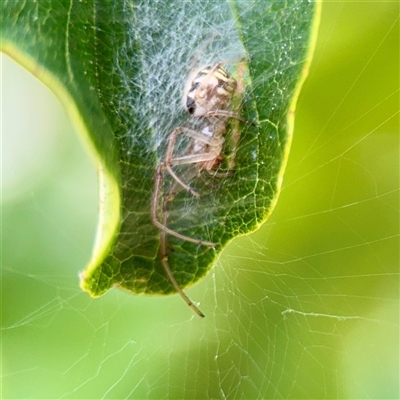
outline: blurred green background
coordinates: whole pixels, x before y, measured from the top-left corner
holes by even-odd
[[[316,53],[298,103],[293,145],[280,199],[270,220],[255,234],[235,240],[226,250],[208,277],[188,292],[208,316],[203,320],[193,315],[178,296],[162,297],[133,296],[115,289],[95,301],[79,290],[78,275],[89,259],[97,222],[97,180],[95,166],[79,141],[63,109],[48,89],[3,55],[2,64],[2,398],[262,398],[399,398],[399,10],[399,2],[324,2]]]

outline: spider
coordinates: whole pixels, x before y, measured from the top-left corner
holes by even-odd
[[[247,122],[228,108],[237,89],[237,82],[219,62],[214,65],[206,65],[189,77],[184,93],[184,105],[186,109],[194,118],[201,119],[200,128],[195,129],[181,126],[176,127],[170,134],[164,159],[156,168],[154,188],[151,204],[151,218],[153,223],[160,231],[160,253],[163,266],[171,283],[184,300],[199,316],[204,317],[203,313],[194,305],[181,288],[173,275],[168,263],[167,234],[172,235],[182,240],[205,246],[214,247],[218,244],[190,237],[181,234],[167,227],[167,204],[179,189],[183,188],[197,198],[200,198],[200,194],[193,190],[186,181],[191,178],[185,175],[185,180],[177,175],[172,167],[183,165],[195,165],[198,173],[204,170],[210,173],[223,161],[222,151],[227,124],[229,118],[235,118],[242,121]],[[181,133],[191,139],[191,144],[184,155],[173,155],[177,138]],[[160,204],[162,195],[161,190],[163,183],[165,170],[176,182],[164,197],[161,208]],[[221,177],[227,174],[220,174]]]

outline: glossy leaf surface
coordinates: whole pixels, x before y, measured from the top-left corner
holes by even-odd
[[[218,243],[215,248],[194,244],[169,235],[168,261],[175,277],[182,288],[195,283],[209,271],[223,247],[233,238],[255,230],[269,215],[277,199],[290,146],[295,102],[309,57],[318,6],[307,1],[173,1],[48,2],[40,0],[36,2],[5,1],[2,5],[3,20],[2,29],[3,50],[24,65],[55,92],[69,110],[99,163],[100,197],[99,229],[92,259],[82,276],[81,286],[93,296],[99,296],[116,284],[135,293],[166,294],[175,291],[163,270],[159,255],[160,232],[151,222],[150,207],[154,189],[154,172],[164,156],[169,134],[178,126],[196,127],[196,122],[182,107],[183,89],[190,71],[200,66],[222,62],[238,81],[241,94],[234,99],[233,106],[250,124],[230,120],[220,173],[233,166],[231,173],[224,176],[213,176],[204,172],[191,178],[188,184],[202,196],[198,199],[182,189],[168,205],[168,227],[184,235]],[[183,154],[188,143],[183,139],[176,151]],[[167,190],[174,182],[167,176],[162,189]],[[176,169],[183,177],[191,167],[183,166]]]

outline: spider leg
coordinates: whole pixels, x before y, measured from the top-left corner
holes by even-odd
[[[171,269],[168,262],[167,233],[175,236],[184,240],[190,241],[195,243],[213,246],[215,245],[213,243],[200,241],[187,237],[167,228],[167,218],[168,214],[167,205],[169,198],[164,198],[162,206],[162,224],[157,217],[157,209],[159,205],[160,189],[162,185],[163,171],[163,164],[159,164],[156,171],[155,182],[155,188],[152,199],[151,214],[152,221],[160,230],[160,250],[161,262],[169,280],[175,289],[183,299],[192,309],[195,313],[201,317],[205,317],[205,315],[196,307],[177,282]]]
[[[191,193],[194,197],[199,198],[200,198],[200,194],[191,188],[190,186],[183,182],[173,170],[171,166],[169,165],[164,165],[164,167],[176,182],[187,191]]]
[[[218,116],[228,118],[233,118],[238,120],[249,125],[254,125],[254,123],[250,121],[248,121],[237,114],[231,111],[225,110],[210,110],[204,115],[207,116]]]
[[[167,240],[166,236],[166,232],[162,230],[160,233],[160,249],[161,261],[168,278],[175,289],[183,299],[189,307],[191,307],[194,312],[201,317],[206,317],[193,303],[190,299],[185,293],[177,282],[171,269],[168,262]],[[166,218],[166,209],[164,209],[164,216],[163,221],[164,225],[167,223]]]
[[[158,211],[160,203],[162,182],[163,182],[163,171],[164,167],[162,163],[158,165],[156,170],[154,191],[152,196],[151,207],[151,219],[154,225],[160,229],[160,230],[178,238],[193,243],[210,247],[214,247],[218,244],[212,242],[195,239],[181,234],[167,227],[163,216],[163,222],[160,222],[158,215]]]
[[[178,184],[193,195],[198,198],[201,196],[195,191],[180,178],[177,175],[173,170],[171,166],[180,165],[193,164],[206,161],[211,161],[218,155],[220,151],[219,149],[225,139],[221,138],[210,137],[200,132],[188,128],[180,127],[176,127],[171,134],[168,140],[168,144],[165,156],[164,167]],[[215,151],[211,151],[207,153],[191,154],[192,155],[174,157],[173,154],[176,143],[177,136],[182,133],[190,138],[208,145],[212,148],[218,149]]]
[[[172,159],[173,152],[175,145],[177,136],[182,133],[186,136],[192,139],[197,140],[212,147],[222,145],[224,139],[220,137],[209,136],[204,133],[191,129],[184,127],[176,127],[172,132],[168,140],[168,146],[167,148],[166,159],[169,153]]]

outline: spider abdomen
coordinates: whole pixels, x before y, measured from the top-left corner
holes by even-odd
[[[185,106],[188,112],[195,117],[202,117],[211,111],[227,109],[236,90],[237,84],[236,80],[232,77],[226,69],[222,67],[221,63],[217,63],[215,66],[209,65],[202,68],[194,74],[193,79],[189,79],[187,87],[189,88],[185,91]]]

